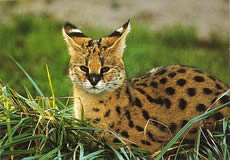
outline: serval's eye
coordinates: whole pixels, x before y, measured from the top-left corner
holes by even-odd
[[[80,65],[80,69],[85,72],[88,73],[89,73],[89,71],[88,67],[82,65],[81,67]]]
[[[100,70],[101,74],[102,74],[107,72],[111,69],[108,67],[105,67],[101,68],[101,72]]]

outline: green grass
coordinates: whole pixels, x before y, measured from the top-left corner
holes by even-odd
[[[35,95],[35,90],[32,85],[24,75],[20,72],[15,64],[9,57],[9,55],[13,56],[28,72],[33,78],[41,89],[46,95],[51,95],[50,90],[46,89],[50,86],[47,82],[47,78],[45,65],[48,64],[50,71],[55,92],[57,97],[64,97],[72,94],[71,83],[67,75],[67,70],[70,57],[61,33],[63,23],[58,22],[46,17],[38,17],[26,16],[22,17],[15,17],[11,24],[0,24],[0,78],[4,80],[11,87],[24,96],[24,85],[30,90],[31,94]],[[127,47],[125,51],[124,57],[127,68],[128,76],[131,77],[145,73],[153,67],[161,66],[165,66],[173,64],[182,64],[194,66],[211,73],[226,83],[230,84],[229,68],[228,63],[228,40],[222,40],[214,34],[210,35],[210,39],[205,41],[199,40],[195,30],[191,27],[186,28],[180,25],[177,25],[171,28],[164,28],[160,31],[155,33],[151,32],[147,26],[137,26],[133,20],[132,25],[132,30],[127,39]],[[110,31],[96,28],[91,28],[87,26],[79,26],[87,35],[96,39],[109,34],[119,26],[114,26]]]
[[[171,28],[166,28],[161,31],[156,33],[152,33],[148,28],[134,28],[129,36],[128,41],[127,49],[125,54],[125,58],[127,66],[128,75],[132,76],[143,73],[143,70],[147,71],[153,67],[161,66],[165,66],[175,64],[182,64],[186,65],[195,66],[201,69],[209,72],[213,74],[220,79],[229,84],[230,80],[228,62],[228,42],[219,40],[213,34],[209,41],[202,41],[197,38],[196,31],[192,28],[185,28],[180,25],[178,25]]]
[[[91,159],[95,158],[114,159],[148,159],[152,156],[145,151],[137,148],[131,149],[126,146],[119,149],[115,149],[103,141],[96,139],[93,132],[103,132],[101,129],[95,128],[72,116],[72,99],[65,98],[72,94],[71,84],[67,74],[68,62],[70,58],[68,52],[61,34],[62,23],[53,20],[47,17],[39,17],[26,16],[22,17],[16,17],[12,23],[6,25],[0,24],[0,78],[7,84],[1,83],[0,87],[0,159],[22,159],[26,160],[39,159]],[[124,56],[127,67],[128,76],[130,77],[138,75],[148,71],[153,67],[175,64],[182,64],[195,66],[211,73],[226,83],[230,84],[229,68],[228,63],[228,40],[222,40],[214,34],[210,35],[210,39],[205,41],[197,38],[196,31],[191,27],[186,28],[180,25],[175,26],[171,28],[164,28],[160,31],[155,33],[151,32],[149,28],[145,26],[138,26],[133,24],[132,31],[128,37],[127,42],[127,47]],[[199,159],[206,157],[206,159],[222,159],[227,160],[230,156],[227,135],[229,136],[230,120],[225,119],[220,122],[222,126],[218,132],[214,132],[208,136],[200,129],[196,140],[196,144],[184,145],[175,148],[173,154],[166,148],[179,145],[175,143],[177,136],[159,153],[157,158],[173,156],[181,159],[181,157],[188,159]],[[108,34],[114,30],[106,31],[96,28],[87,27],[83,30],[86,34],[95,38],[99,38]],[[182,133],[194,122],[200,120],[226,106],[220,106],[220,108],[213,110],[190,121],[178,134]],[[112,136],[117,136],[114,132]]]
[[[71,84],[67,76],[67,70],[69,58],[68,53],[61,34],[61,24],[51,20],[47,18],[39,18],[29,17],[25,17],[15,18],[15,20],[12,24],[0,26],[0,42],[1,40],[0,47],[0,70],[1,74],[0,77],[12,87],[16,89],[20,93],[24,94],[24,86],[31,89],[32,95],[35,91],[31,84],[26,78],[18,69],[14,62],[8,57],[11,55],[24,66],[30,75],[35,79],[39,86],[43,89],[44,93],[51,94],[51,92],[46,89],[50,86],[47,82],[47,78],[45,65],[48,64],[50,68],[51,72],[55,78],[53,80],[53,84],[59,87],[55,88],[56,92],[59,96],[68,96],[71,92]]]
[[[65,104],[55,99],[55,95],[53,92],[53,97],[45,97],[43,93],[38,97],[34,98],[26,88],[27,97],[22,96],[1,82],[0,85],[0,152],[0,158],[13,160],[16,159],[30,160],[37,159],[43,160],[50,159],[66,160],[73,159],[82,159],[86,160],[91,159],[116,159],[120,160],[129,159],[156,159],[154,160],[165,159],[162,157],[172,157],[180,159],[200,159],[204,158],[209,159],[219,159],[228,160],[230,157],[229,147],[228,145],[227,136],[230,136],[229,132],[230,128],[230,120],[224,119],[220,122],[222,125],[220,132],[214,132],[209,135],[203,133],[204,131],[200,128],[195,144],[187,144],[182,141],[179,145],[175,143],[178,139],[192,124],[202,120],[224,108],[230,105],[230,102],[218,107],[190,120],[165,147],[159,153],[154,156],[144,150],[137,148],[131,148],[127,145],[117,149],[116,149],[102,139],[95,138],[94,132],[104,132],[104,130],[99,128],[95,128],[80,120],[73,117],[72,110],[69,104],[69,99],[67,99]],[[40,91],[37,85],[22,67],[19,63],[18,65],[39,93]],[[48,82],[50,85],[50,89],[53,90],[51,78],[48,76]],[[115,133],[111,131],[111,136],[115,136],[116,138],[121,139]],[[171,149],[175,148],[173,153],[167,150]],[[47,75],[49,75],[49,71],[47,66]],[[224,94],[229,94],[230,90],[229,90]],[[203,135],[203,139],[200,138],[202,133]]]

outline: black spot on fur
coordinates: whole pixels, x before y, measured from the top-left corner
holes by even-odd
[[[105,102],[103,100],[99,100],[99,103],[103,104]]]
[[[145,94],[146,93],[143,89],[139,88],[136,88],[136,90],[142,94]]]
[[[194,79],[196,82],[204,82],[205,81],[203,77],[201,76],[195,76]]]
[[[181,123],[181,128],[182,128],[187,124],[188,120],[183,120]]]
[[[164,103],[162,99],[161,98],[157,98],[155,99],[148,95],[146,95],[147,99],[150,103],[154,103],[162,105]]]
[[[136,84],[136,86],[140,86],[147,87],[147,84],[145,83],[138,83],[140,84]]]
[[[158,71],[157,69],[157,73],[154,75],[162,75],[167,71],[164,69],[159,69]]]
[[[141,143],[148,146],[151,146],[151,143],[150,142],[145,140],[141,140]]]
[[[93,111],[98,112],[100,111],[100,109],[96,107],[93,107]]]
[[[133,104],[132,100],[132,96],[130,92],[129,87],[127,85],[126,90],[125,92],[128,97],[129,101],[130,102],[128,103],[132,105]]]
[[[182,68],[176,71],[180,73],[185,73],[186,71],[186,70]]]
[[[163,78],[161,79],[160,80],[161,85],[162,84],[166,84],[167,80],[167,78]]]
[[[199,73],[203,73],[205,72],[195,69],[192,71]]]
[[[179,107],[182,111],[183,110],[186,108],[187,104],[187,102],[182,98],[180,99],[179,100]]]
[[[106,60],[102,57],[99,58],[101,59],[99,59],[101,63],[101,66],[104,66],[104,61]],[[95,47],[94,50],[96,50]],[[104,75],[102,74],[101,74],[102,76]]]
[[[129,124],[128,124],[131,129],[132,127],[133,129],[134,125],[133,121],[129,120]]]
[[[115,91],[116,93],[116,98],[119,99],[120,97],[121,92],[121,88],[119,88]]]
[[[203,104],[199,104],[196,106],[196,110],[199,112],[204,112],[206,110],[206,106]]]
[[[176,76],[176,72],[172,72],[168,74],[168,77],[172,78]]]
[[[218,98],[213,98],[211,102],[209,103],[213,104],[217,99]]]
[[[118,128],[114,131],[117,133],[121,132],[120,131],[120,129]]]
[[[174,95],[175,93],[175,89],[171,87],[169,87],[165,89],[166,93],[169,95]]]
[[[93,40],[89,40],[87,46],[88,47],[92,46],[93,44]]]
[[[128,132],[124,131],[123,132],[122,130],[121,135],[127,138],[129,138],[129,136]]]
[[[155,117],[151,117],[152,121],[151,122],[153,125],[158,127],[160,124],[158,121],[159,120]]]
[[[164,101],[166,107],[168,110],[171,106],[171,101],[169,99],[165,98]]]
[[[104,116],[105,117],[109,117],[111,111],[112,110],[108,109]]]
[[[145,75],[141,77],[142,80],[150,77],[151,73],[149,73],[145,74]]]
[[[166,126],[165,126],[161,124],[160,123],[159,128],[161,131],[168,131]],[[157,124],[157,126],[158,126],[158,125]]]
[[[148,120],[150,119],[150,117],[147,111],[146,110],[142,110],[142,114],[145,119]]]
[[[120,143],[120,140],[116,138],[113,140],[113,143]]]
[[[134,102],[136,106],[140,107],[141,108],[142,108],[142,104],[140,100],[138,100],[140,99],[136,97],[135,100],[135,102]]]
[[[163,105],[164,101],[160,98],[156,98],[158,99],[154,99],[154,103],[158,104]]]
[[[212,76],[210,75],[208,76],[211,80],[216,81],[216,79]]]
[[[100,38],[97,42],[98,47],[101,48],[101,44],[102,38]]]
[[[93,121],[93,123],[99,123],[101,120],[101,118],[95,118]]]
[[[115,123],[113,122],[109,124],[109,127],[112,128],[114,127]]]
[[[196,94],[196,89],[194,88],[188,88],[187,90],[187,94],[192,97],[193,96],[197,95]]]
[[[213,115],[214,119],[219,120],[224,118],[223,114],[220,112],[218,112]]]
[[[150,86],[154,87],[152,88],[157,88],[158,85],[157,82],[152,81],[150,84]]]
[[[129,145],[136,148],[139,148],[139,146],[133,143]]]
[[[178,81],[176,82],[178,86],[182,86],[181,87],[185,85],[186,84],[186,80],[184,79],[178,79],[180,80],[176,80]]]
[[[216,88],[219,89],[223,89],[223,88],[220,84],[216,83]]]
[[[142,132],[140,131],[144,131],[145,130],[141,127],[137,125],[136,127],[137,131]]]
[[[126,109],[125,115],[129,121],[131,119],[130,112],[127,110]]]
[[[155,141],[154,137],[153,139],[153,134],[149,131],[147,131],[147,136],[153,141]]]
[[[207,95],[212,94],[213,91],[211,89],[207,88],[203,88],[203,93]]]
[[[133,83],[135,83],[139,81],[139,79],[135,79],[134,81],[133,79]]]
[[[177,127],[176,123],[172,123],[169,125],[169,129],[172,130],[170,131],[174,133],[175,132]]]
[[[121,107],[120,109],[120,106],[116,106],[115,109],[116,107],[116,112],[120,115],[121,112],[120,111]]]

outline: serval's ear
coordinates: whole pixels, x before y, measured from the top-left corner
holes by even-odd
[[[68,46],[70,55],[71,55],[76,52],[79,52],[83,50],[82,46],[84,45],[82,44],[89,43],[87,42],[91,40],[91,38],[89,38],[80,31],[77,27],[73,25],[68,22],[66,22],[62,30],[62,33],[64,37],[64,39],[66,42]]]
[[[110,52],[117,54],[121,56],[123,55],[124,49],[126,47],[126,43],[125,43],[127,35],[130,31],[131,29],[130,24],[130,20],[129,20],[124,24],[123,25],[123,26],[115,31],[110,35],[106,37],[103,37],[101,40],[101,45],[106,47],[109,51]]]

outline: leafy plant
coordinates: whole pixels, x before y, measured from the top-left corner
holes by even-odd
[[[69,101],[71,97],[67,98],[65,104],[58,100],[55,95],[48,67],[46,67],[48,78],[48,82],[52,93],[52,97],[46,97],[45,95],[30,76],[18,62],[13,59],[17,65],[24,73],[39,94],[36,98],[33,97],[27,88],[25,88],[27,95],[27,97],[22,96],[13,90],[7,87],[4,83],[0,82],[0,132],[0,158],[7,159],[22,159],[26,160],[39,159],[85,159],[117,159],[121,160],[126,159],[158,159],[182,157],[185,159],[221,159],[226,160],[230,158],[229,148],[227,140],[227,136],[230,136],[230,120],[225,119],[221,122],[223,126],[221,132],[215,133],[211,133],[210,136],[203,134],[203,130],[199,130],[195,145],[183,143],[183,138],[180,144],[176,143],[181,135],[194,123],[200,121],[217,112],[230,104],[229,102],[205,113],[189,121],[165,147],[158,153],[158,152],[153,155],[142,149],[136,148],[130,149],[129,145],[124,145],[122,148],[116,149],[102,139],[95,137],[94,132],[104,132],[103,129],[93,127],[83,121],[72,116],[72,110]],[[122,141],[121,138],[111,131],[111,136],[114,136]],[[203,141],[200,135],[205,135]],[[229,90],[224,94],[229,94],[230,90]],[[175,150],[171,154],[170,150]]]

